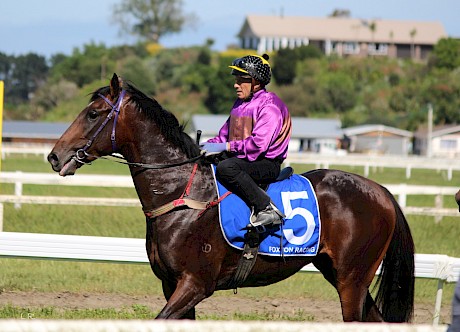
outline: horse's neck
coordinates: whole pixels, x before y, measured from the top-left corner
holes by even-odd
[[[188,163],[180,166],[175,166],[159,169],[150,169],[133,166],[129,166],[136,190],[144,210],[150,210],[155,209],[180,197],[183,193],[189,181],[191,181],[190,190],[190,197],[197,200],[211,200],[215,191],[213,178],[209,167],[201,166],[197,168],[195,174],[193,171],[195,163]],[[144,151],[134,148],[129,151],[129,158],[126,159],[130,162],[139,162],[155,165],[165,165],[186,160],[187,158],[183,153],[170,147],[164,147],[160,150],[157,146]],[[141,147],[142,143],[136,146]]]

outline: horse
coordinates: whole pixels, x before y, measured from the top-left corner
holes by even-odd
[[[109,84],[98,89],[91,95],[89,103],[57,141],[47,158],[53,170],[63,176],[74,175],[78,168],[100,158],[117,154],[128,167],[146,219],[146,250],[152,271],[161,281],[166,303],[155,319],[195,319],[195,306],[218,290],[235,289],[229,286],[237,267],[242,252],[226,243],[218,221],[218,197],[210,163],[203,156],[198,143],[185,132],[185,128],[170,111],[166,110],[153,98],[147,96],[131,83],[114,74]],[[289,257],[258,255],[253,268],[240,287],[257,287],[276,283],[293,275],[306,265],[312,263],[338,292],[344,322],[410,322],[413,314],[414,288],[414,243],[408,223],[393,195],[385,188],[369,179],[340,170],[317,169],[301,174],[312,183],[315,190],[322,223],[317,255],[307,257],[301,256]],[[373,289],[369,289],[380,264],[381,270]],[[370,294],[377,288],[375,299]]]

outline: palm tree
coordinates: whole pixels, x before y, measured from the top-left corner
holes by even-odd
[[[417,34],[417,30],[414,28],[410,31],[411,43],[411,58],[414,59],[415,57],[415,43],[414,38],[415,40],[415,35]]]
[[[368,27],[371,32],[372,44],[373,42],[374,47],[374,51],[378,50],[376,49],[375,40],[375,34],[377,26],[376,22],[374,21],[372,21],[368,26]]]

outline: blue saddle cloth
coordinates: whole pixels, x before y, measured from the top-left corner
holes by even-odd
[[[315,256],[317,253],[321,227],[319,211],[315,193],[309,180],[303,176],[295,174],[288,179],[270,184],[267,192],[276,206],[286,215],[283,226],[267,228],[267,232],[261,234],[261,243],[259,249],[259,254],[274,256],[281,255],[281,247],[283,251],[285,256]],[[225,238],[229,245],[243,250],[244,244],[245,227],[249,224],[250,210],[246,204],[236,195],[232,193],[222,200],[219,205],[219,214],[220,224]],[[219,198],[225,194],[228,190],[216,180]],[[280,238],[283,244],[280,248]]]

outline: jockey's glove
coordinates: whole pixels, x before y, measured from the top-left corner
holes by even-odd
[[[218,154],[225,151],[229,151],[230,145],[228,142],[218,143],[214,143],[206,142],[201,145],[203,151],[204,150],[205,151],[205,155],[209,156],[210,155]]]

